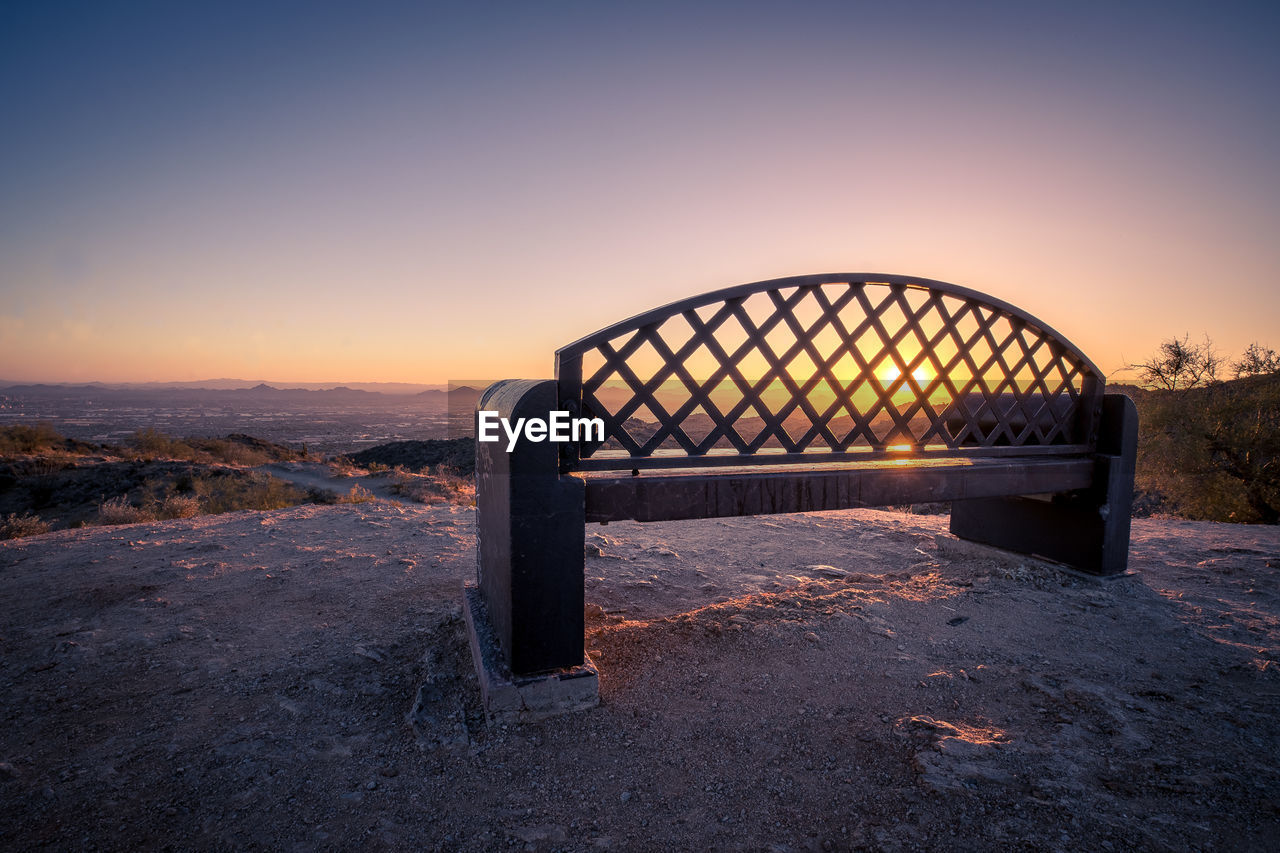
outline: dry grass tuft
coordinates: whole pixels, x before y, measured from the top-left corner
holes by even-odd
[[[429,469],[420,475],[398,468],[394,470],[390,489],[392,493],[423,504],[450,503],[466,506],[474,505],[475,491],[473,477],[460,475],[449,469],[438,469],[432,474]]]
[[[226,472],[206,474],[193,478],[191,488],[203,513],[214,514],[244,510],[264,510],[279,509],[307,502],[308,496],[306,492],[282,480],[260,472]]]
[[[268,510],[284,508],[307,502],[307,494],[286,482],[262,473],[225,470],[186,475],[175,483],[159,483],[148,481],[143,488],[138,504],[131,502],[127,493],[100,503],[95,524],[112,525],[195,517],[202,514],[218,514],[243,510]]]
[[[337,499],[337,503],[354,504],[360,504],[375,501],[376,497],[370,490],[359,484],[355,484],[346,495],[342,496]]]
[[[20,516],[15,513],[9,514],[0,524],[0,540],[9,539],[14,539],[38,535],[49,532],[50,524],[29,511]]]

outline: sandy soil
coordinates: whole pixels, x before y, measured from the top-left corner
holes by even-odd
[[[1136,521],[1131,576],[1106,584],[937,550],[946,518],[867,511],[656,525],[616,524],[588,528],[588,647],[600,667],[602,705],[591,711],[505,728],[483,722],[460,614],[460,581],[475,572],[472,511],[377,502],[64,531],[0,544],[0,686],[0,848],[71,849],[964,850],[1274,849],[1280,834],[1280,529],[1155,520]]]

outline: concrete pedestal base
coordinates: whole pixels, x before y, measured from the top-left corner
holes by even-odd
[[[469,635],[470,646],[486,713],[491,720],[502,722],[526,721],[593,707],[599,703],[598,671],[588,657],[584,657],[584,664],[530,676],[513,676],[500,662],[500,655],[479,589],[473,583],[463,583],[463,609]]]

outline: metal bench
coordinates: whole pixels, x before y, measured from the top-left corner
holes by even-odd
[[[1128,397],[1104,394],[1104,376],[1077,348],[1037,319],[1000,300],[954,285],[901,275],[825,274],[772,280],[715,291],[640,314],[557,350],[555,380],[508,380],[489,386],[476,407],[510,419],[548,416],[553,409],[604,421],[604,436],[576,442],[519,441],[510,453],[505,442],[477,444],[478,587],[469,594],[504,670],[515,678],[580,666],[584,660],[584,524],[629,519],[650,521],[797,512],[942,501],[951,501],[951,532],[959,537],[1043,557],[1095,574],[1117,574],[1126,568],[1137,428],[1136,411]]]

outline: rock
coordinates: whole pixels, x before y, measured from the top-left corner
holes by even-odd
[[[308,682],[309,686],[318,692],[330,695],[337,696],[344,695],[346,691],[341,687],[319,678],[315,678]]]
[[[564,842],[568,836],[563,827],[552,825],[541,825],[529,827],[516,827],[509,830],[513,836],[529,844],[537,844],[547,842],[555,844]]]
[[[958,737],[943,737],[933,746],[938,752],[951,758],[971,760],[988,755],[992,747],[988,745],[983,745]]]
[[[470,732],[465,721],[465,711],[455,691],[446,691],[446,686],[456,688],[458,679],[437,676],[429,679],[420,685],[413,707],[407,716],[419,749],[426,751],[457,748],[469,746],[471,741]]]
[[[870,633],[888,638],[894,638],[895,632],[888,622],[877,616],[860,613],[855,611],[852,615],[861,620],[867,623],[868,629]]]
[[[1084,593],[1085,602],[1090,606],[1100,608],[1105,608],[1114,606],[1116,602],[1115,598],[1111,595],[1104,592],[1089,590]]]
[[[978,787],[1002,787],[1014,784],[1016,780],[1013,775],[999,767],[981,760],[956,760],[945,754],[934,752],[923,752],[916,755],[914,763],[921,776],[921,782],[936,793],[957,792],[967,792]]]
[[[369,649],[361,645],[356,645],[353,650],[355,654],[377,663],[381,663],[385,662],[385,658],[381,653],[374,649]]]
[[[824,577],[840,579],[844,579],[849,577],[850,573],[845,570],[832,566],[819,564],[815,565],[804,566],[805,570]]]

